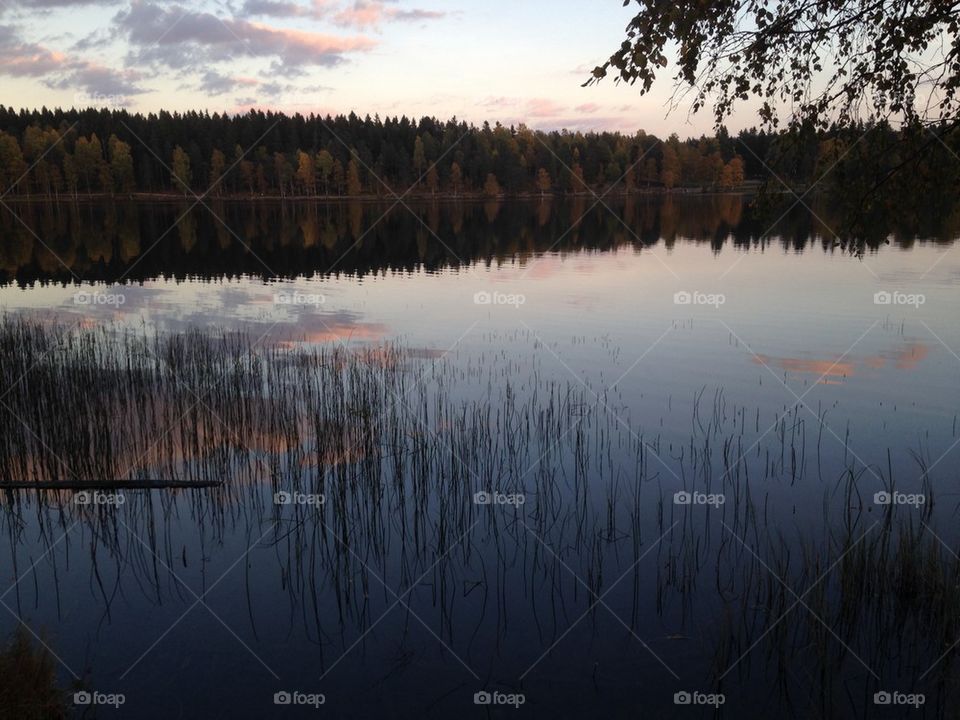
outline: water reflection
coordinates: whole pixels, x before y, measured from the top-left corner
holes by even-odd
[[[950,695],[956,653],[941,657],[956,635],[960,562],[939,541],[957,542],[951,507],[881,508],[870,501],[885,486],[935,497],[945,476],[905,466],[880,445],[862,446],[870,471],[838,445],[822,444],[803,409],[794,405],[765,411],[727,398],[723,388],[703,387],[689,400],[657,408],[661,422],[618,421],[582,384],[547,380],[541,369],[494,360],[465,368],[445,359],[426,361],[396,345],[360,350],[258,347],[242,336],[176,335],[148,341],[130,332],[81,331],[68,337],[16,319],[2,327],[4,385],[14,388],[4,420],[3,475],[44,478],[53,473],[227,479],[220,488],[192,490],[119,490],[124,502],[77,503],[72,491],[5,491],[0,508],[13,576],[9,610],[31,626],[57,628],[56,653],[84,687],[125,694],[125,711],[136,717],[168,717],[184,705],[199,717],[224,709],[241,718],[270,715],[272,693],[290,686],[326,694],[331,714],[449,717],[466,706],[478,687],[525,693],[542,715],[670,711],[674,692],[693,687],[726,693],[729,712],[823,708],[851,717],[870,716],[861,698],[885,687],[923,689],[933,712]],[[680,492],[721,493],[726,501],[714,507],[676,501]],[[276,502],[278,490],[324,497],[318,504]],[[524,496],[523,503],[479,502],[478,492]],[[18,384],[21,369],[32,364],[37,369]],[[483,389],[477,399],[461,393],[464,387]],[[193,693],[199,683],[218,692]]]
[[[5,286],[0,341],[0,529],[7,581],[5,636],[29,626],[57,652],[60,684],[125,693],[131,717],[269,717],[277,690],[324,692],[331,717],[443,717],[485,713],[470,701],[481,688],[526,693],[525,712],[537,717],[670,716],[677,690],[721,691],[730,716],[870,717],[872,693],[893,688],[927,693],[926,715],[948,718],[955,694],[958,577],[955,482],[960,436],[957,414],[957,263],[947,239],[881,250],[863,262],[835,249],[815,218],[791,215],[772,237],[741,197],[677,198],[590,209],[589,202],[437,204],[395,209],[378,223],[379,205],[224,205],[229,230],[204,209],[173,226],[179,207],[34,206],[24,216],[47,227],[74,273],[119,284],[91,289],[124,294],[122,305],[76,304],[73,275],[36,244],[1,246],[12,263]],[[121,489],[124,503],[78,503],[72,490],[20,491],[8,483],[94,479],[178,479],[187,488]],[[875,304],[875,293],[899,288],[927,296],[923,307]],[[524,292],[523,308],[476,305],[475,291]],[[675,304],[677,291],[726,292],[722,307]],[[884,491],[924,495],[917,506],[875,502]],[[320,504],[276,503],[278,491],[324,497]],[[725,496],[714,506],[677,500],[682,492]],[[524,503],[477,502],[477,492],[524,496]],[[277,296],[298,291],[314,303],[291,303]]]
[[[0,212],[0,282],[23,283],[86,280],[113,282],[154,278],[215,278],[240,276],[283,277],[372,274],[393,271],[434,270],[476,263],[496,264],[549,251],[596,250],[662,245],[667,248],[682,240],[708,244],[718,253],[727,244],[743,248],[777,246],[799,251],[811,245],[834,249],[829,209],[817,208],[816,215],[796,207],[774,223],[767,214],[756,213],[745,195],[717,195],[689,197],[635,198],[598,204],[582,197],[568,201],[491,203],[438,202],[395,207],[376,203],[291,204],[211,202],[211,209],[174,204],[21,204]],[[915,244],[917,233],[907,229],[892,236],[901,248]],[[925,235],[945,244],[953,241],[957,229],[943,228],[939,235]]]
[[[751,360],[758,365],[766,365],[779,368],[789,373],[817,376],[818,382],[825,384],[836,384],[866,368],[873,370],[881,370],[890,365],[898,370],[916,370],[931,352],[932,347],[930,343],[908,340],[907,344],[875,355],[869,355],[858,358],[845,355],[830,358],[772,357],[764,355],[754,355]]]

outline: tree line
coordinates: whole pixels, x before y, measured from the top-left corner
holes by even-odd
[[[252,111],[240,116],[202,112],[133,114],[123,110],[15,110],[0,105],[0,191],[7,197],[23,196],[53,198],[144,193],[254,197],[469,196],[549,195],[610,192],[625,193],[682,189],[727,190],[774,180],[800,189],[831,175],[822,188],[848,188],[850,178],[862,177],[864,163],[895,165],[903,159],[897,153],[910,131],[862,124],[826,131],[800,127],[782,131],[747,129],[732,137],[722,126],[714,136],[682,139],[673,134],[663,140],[649,133],[537,131],[524,126],[474,125],[458,120],[363,117],[354,114],[322,117]],[[951,148],[926,142],[926,170],[951,179],[957,175]]]

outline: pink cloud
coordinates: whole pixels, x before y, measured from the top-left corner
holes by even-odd
[[[44,84],[51,88],[85,90],[87,95],[109,95],[126,104],[122,97],[145,92],[136,83],[141,77],[136,70],[117,70],[74,56],[65,54],[24,40],[13,26],[0,26],[0,75],[19,77],[43,78]],[[95,102],[88,102],[89,98],[85,98],[79,102],[85,106]]]
[[[342,26],[348,26],[362,29],[378,27],[383,22],[392,20],[412,22],[439,19],[445,16],[446,12],[418,9],[403,10],[396,8],[389,8],[379,0],[354,0],[353,4],[336,13],[333,17],[335,23]]]
[[[557,115],[563,111],[564,107],[551,100],[543,98],[532,98],[526,104],[526,114],[531,117],[552,117]]]
[[[575,107],[576,112],[587,113],[593,113],[600,109],[600,105],[596,103],[591,102],[587,102]]]
[[[259,23],[238,23],[236,28],[240,31],[246,31],[248,36],[265,46],[282,48],[295,53],[302,51],[305,56],[316,55],[323,56],[371,49],[377,42],[363,36],[342,37],[304,31],[276,28]]]
[[[336,13],[333,20],[340,25],[362,28],[375,27],[380,24],[386,11],[381,2],[368,2],[364,0],[356,0],[353,5]]]
[[[58,69],[67,58],[61,53],[56,52],[39,45],[27,42],[18,36],[14,28],[10,26],[0,26],[0,64],[3,74],[14,76],[28,76],[32,77],[41,76]]]
[[[131,46],[131,58],[143,63],[160,62],[176,69],[208,67],[213,63],[234,61],[239,57],[276,58],[275,72],[299,70],[308,65],[335,67],[348,53],[368,50],[377,45],[375,41],[362,35],[345,37],[307,31],[281,28],[242,19],[220,17],[207,12],[190,10],[178,5],[165,6],[148,0],[134,0],[128,10],[122,11],[115,18],[118,27],[127,33]]]

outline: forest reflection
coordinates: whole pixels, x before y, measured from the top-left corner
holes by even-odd
[[[580,197],[567,200],[403,203],[245,203],[205,200],[203,204],[81,203],[19,204],[0,210],[0,283],[143,280],[156,277],[215,278],[248,275],[274,277],[357,275],[389,271],[437,270],[480,262],[497,263],[553,251],[601,250],[659,245],[669,248],[679,242],[709,243],[717,254],[728,244],[741,249],[777,247],[796,252],[813,246],[832,251],[837,248],[830,209],[796,203],[791,207],[759,210],[750,197],[722,194],[693,196],[631,197],[614,200]],[[931,220],[929,227],[888,228],[872,236],[905,248],[920,239],[952,244],[958,230],[950,219]]]

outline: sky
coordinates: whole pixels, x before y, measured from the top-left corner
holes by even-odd
[[[667,114],[673,84],[667,70],[651,95],[641,97],[638,88],[607,81],[582,88],[591,71],[618,47],[635,6],[624,8],[621,1],[525,0],[233,0],[211,1],[115,0],[0,0],[0,103],[14,108],[106,106],[146,112],[162,109],[244,112],[252,107],[302,113],[342,113],[450,117],[476,122],[524,123],[535,129],[646,131],[664,136],[676,131],[681,137],[712,132],[712,118],[707,111],[691,117],[685,105]],[[756,119],[732,117],[731,129],[754,124]]]

